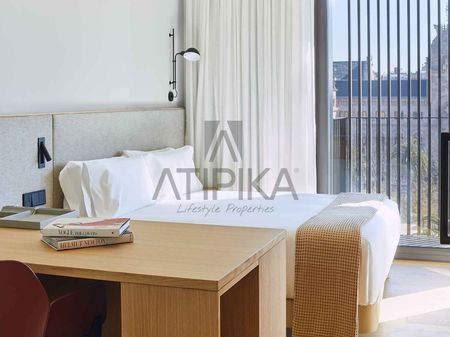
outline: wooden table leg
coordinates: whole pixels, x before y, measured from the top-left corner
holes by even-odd
[[[286,336],[286,243],[284,239],[263,256],[259,262],[259,325],[260,337],[281,337]]]
[[[200,290],[156,286],[125,283],[121,283],[122,337],[220,337],[220,311],[219,296],[217,292]]]

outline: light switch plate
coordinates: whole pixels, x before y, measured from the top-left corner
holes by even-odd
[[[22,194],[22,206],[27,207],[34,207],[44,205],[46,204],[46,191],[44,190],[41,190],[32,192]]]

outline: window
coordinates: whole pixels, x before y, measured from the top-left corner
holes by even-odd
[[[333,0],[332,4],[333,94],[333,192],[352,191],[375,193],[385,193],[399,204],[403,222],[402,234],[420,236],[439,236],[439,143],[440,133],[450,130],[448,110],[449,84],[448,58],[449,54],[447,2],[435,0]]]

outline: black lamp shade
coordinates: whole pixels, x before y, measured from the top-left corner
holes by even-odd
[[[186,50],[183,54],[183,56],[186,60],[195,62],[200,60],[200,55],[199,51],[195,48],[192,47],[187,49]]]

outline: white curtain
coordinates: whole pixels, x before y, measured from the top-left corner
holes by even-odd
[[[251,168],[253,178],[265,169],[270,169],[262,181],[262,189],[270,193],[281,169],[287,169],[297,192],[316,192],[316,162],[314,68],[314,43],[313,0],[185,0],[186,19],[186,47],[194,46],[201,52],[201,61],[197,63],[186,62],[186,82],[187,142],[194,145],[196,166],[201,169],[201,177],[207,185],[211,185],[210,174],[203,174],[203,168],[221,167],[231,169],[236,172],[242,167],[246,173]],[[214,161],[205,160],[205,122],[209,120],[217,120],[224,124],[228,121],[242,121],[242,158],[237,163],[228,150],[222,147]],[[237,182],[233,188],[243,188]]]

